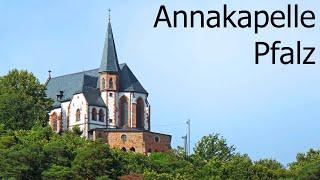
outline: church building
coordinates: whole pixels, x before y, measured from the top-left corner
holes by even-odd
[[[111,24],[109,20],[100,67],[95,69],[52,78],[50,74],[46,84],[46,92],[48,97],[54,100],[53,108],[50,113],[49,123],[53,130],[59,133],[68,130],[72,130],[73,126],[78,126],[83,133],[83,136],[94,141],[98,138],[102,138],[112,147],[119,148],[125,151],[134,151],[146,154],[150,152],[164,152],[171,149],[171,136],[155,132],[151,132],[151,109],[148,100],[148,93],[135,76],[126,63],[119,64]]]

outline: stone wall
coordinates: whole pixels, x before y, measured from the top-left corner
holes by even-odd
[[[171,148],[171,136],[169,135],[162,134],[150,132],[144,132],[144,139],[146,152],[165,152],[170,150]]]
[[[169,135],[162,134],[145,131],[129,131],[131,130],[125,131],[121,130],[117,131],[111,131],[95,130],[93,133],[93,140],[95,140],[99,138],[105,139],[105,142],[110,145],[111,148],[117,148],[121,149],[125,151],[133,151],[146,154],[150,152],[165,152],[170,150],[171,148],[171,136]]]

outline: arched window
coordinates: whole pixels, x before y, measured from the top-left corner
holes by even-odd
[[[80,121],[80,109],[77,109],[76,114],[76,121]]]
[[[109,88],[112,89],[113,89],[113,79],[111,77],[109,80]]]
[[[50,119],[51,123],[50,122],[51,126],[51,127],[53,131],[57,131],[57,114],[55,112],[51,115]]]
[[[122,134],[121,136],[121,140],[124,142],[128,141],[127,140],[127,135],[126,134]]]
[[[121,150],[125,152],[126,152],[126,148],[124,146]]]
[[[91,113],[92,119],[92,120],[96,121],[97,119],[97,111],[94,107],[92,110],[92,115]]]
[[[140,128],[144,128],[144,102],[142,98],[140,96],[137,101],[136,108],[136,127],[142,129]]]
[[[158,143],[160,142],[160,137],[159,136],[155,136],[154,139],[155,142]]]
[[[102,78],[102,83],[101,81],[102,86],[102,90],[104,90],[106,87],[105,88],[106,84],[105,80],[106,79]]]
[[[119,126],[122,127],[128,127],[128,101],[126,97],[124,95],[122,98],[121,96],[120,103],[120,121]]]
[[[132,148],[131,146],[130,151],[135,152],[135,148],[133,146]]]
[[[105,115],[103,110],[101,108],[99,111],[99,120],[100,122],[104,122],[104,115]]]

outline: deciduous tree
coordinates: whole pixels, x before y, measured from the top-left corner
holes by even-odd
[[[49,110],[51,106],[52,101],[46,98],[45,92],[45,88],[33,74],[23,70],[20,71],[15,69],[11,71],[6,75],[0,78],[0,123],[4,124],[6,129],[12,129],[16,130],[21,129],[31,129],[35,124],[46,125],[48,121],[47,115]]]

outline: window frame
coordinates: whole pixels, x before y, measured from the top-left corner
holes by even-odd
[[[104,122],[105,120],[105,114],[103,109],[100,109],[99,112],[99,119],[98,117],[99,122]]]
[[[81,112],[79,108],[76,110],[76,122],[82,121],[81,120]]]
[[[92,108],[91,115],[91,120],[93,121],[97,121],[97,112],[96,108]]]
[[[109,88],[109,89],[113,89],[113,78],[109,78],[108,84]]]

